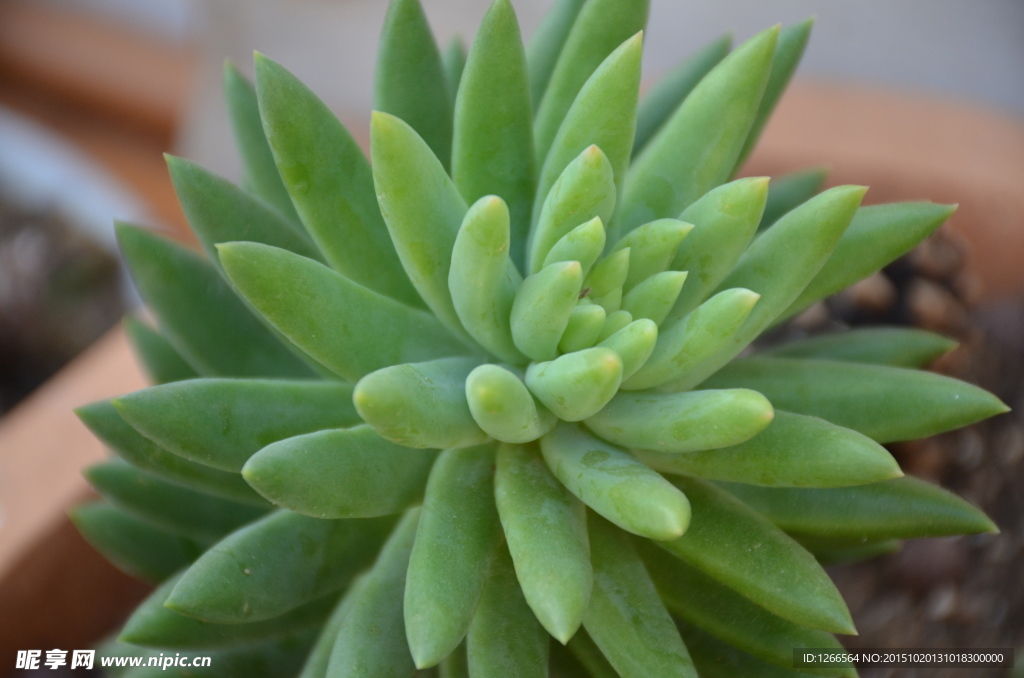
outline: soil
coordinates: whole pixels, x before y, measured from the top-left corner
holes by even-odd
[[[909,254],[874,276],[801,315],[784,330],[788,335],[812,334],[861,325],[914,325],[958,339],[960,347],[931,366],[934,370],[984,387],[999,396],[1014,411],[963,429],[923,440],[889,446],[905,472],[942,485],[984,510],[1000,526],[1001,534],[907,541],[898,552],[866,562],[831,566],[829,570],[848,603],[860,635],[843,639],[849,648],[1021,648],[1024,644],[1024,491],[1024,299],[983,307],[972,304],[972,283],[963,273],[962,248],[942,230]],[[862,678],[920,678],[936,676],[970,676],[974,678],[1004,678],[1008,669],[862,668]]]
[[[65,217],[53,210],[26,209],[0,193],[0,416],[88,346],[119,320],[125,309],[119,262],[116,258],[80,232]]]

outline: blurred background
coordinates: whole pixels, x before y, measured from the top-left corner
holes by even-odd
[[[237,181],[239,168],[220,92],[223,60],[230,57],[249,76],[254,48],[290,68],[329,104],[362,144],[366,142],[375,54],[387,0],[0,0],[0,418],[108,330],[135,300],[114,252],[111,224],[115,218],[146,223],[188,237],[160,154],[170,150]],[[828,162],[833,182],[872,183],[869,201],[925,198],[962,204],[951,226],[971,238],[933,243],[925,254],[841,300],[807,323],[874,319],[872,304],[907,321],[958,336],[979,356],[995,343],[1015,357],[1010,363],[982,363],[969,356],[950,369],[976,382],[988,378],[1009,404],[1024,410],[1021,388],[1003,383],[1022,375],[1024,215],[1024,0],[652,0],[650,28],[645,40],[645,83],[649,85],[683,58],[728,30],[738,43],[769,25],[818,18],[794,88],[784,99],[747,171],[773,174]],[[29,559],[25,552],[84,490],[78,468],[99,451],[69,414],[72,407],[88,400],[73,384],[94,380],[96,397],[134,386],[135,375],[118,382],[127,349],[107,339],[109,352],[75,373],[0,422],[0,651],[14,635],[3,619],[15,603],[35,610],[40,634],[75,605],[64,599],[48,612],[30,597],[62,578],[59,568],[13,585],[3,583]],[[925,571],[935,586],[875,612],[890,619],[921,604],[945,624],[955,597],[970,587],[948,588],[961,574],[933,567],[939,561],[1004,576],[1005,564],[1024,557],[1024,507],[1010,479],[1024,477],[1024,429],[1019,422],[940,445],[900,452],[907,467],[938,482],[975,467],[979,436],[1000,450],[1006,465],[991,468],[984,487],[957,487],[970,498],[1014,494],[996,513],[1017,516],[1009,547],[909,552],[845,592],[868,607],[874,590],[903,571]],[[489,0],[421,0],[442,47],[458,35],[468,44]],[[1007,622],[1008,599],[1024,601],[1020,583],[1001,604],[999,584],[973,588],[977,619],[994,619],[1002,608],[1004,628],[1024,628],[1024,607]],[[552,0],[513,0],[527,40]],[[971,316],[979,300],[1003,304]],[[33,623],[19,617],[21,647]],[[972,326],[985,326],[985,338],[959,333]],[[74,549],[61,552],[63,561],[89,557]],[[963,264],[964,248],[974,257],[970,266]]]

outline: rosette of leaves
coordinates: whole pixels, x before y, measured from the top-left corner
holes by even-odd
[[[925,202],[862,207],[863,186],[822,187],[815,170],[779,178],[734,178],[793,72],[809,36],[810,22],[763,31],[733,50],[725,37],[701,50],[639,99],[644,0],[561,0],[525,50],[511,3],[495,0],[466,55],[457,44],[441,55],[417,0],[394,0],[388,10],[378,62],[369,159],[316,95],[276,62],[257,54],[254,87],[228,66],[226,95],[245,169],[241,188],[182,159],[168,158],[172,179],[202,253],[134,226],[119,225],[120,248],[159,329],[131,319],[126,328],[157,386],[80,409],[83,420],[120,458],[86,471],[104,501],[77,508],[74,517],[85,536],[121,568],[160,584],[104,651],[212,654],[211,676],[405,676],[439,667],[442,676],[791,676],[793,647],[839,648],[833,634],[855,633],[848,609],[819,563],[865,557],[895,549],[902,539],[995,531],[982,513],[938,487],[904,476],[883,444],[933,435],[1003,412],[1004,404],[976,387],[920,369],[953,346],[943,337],[908,329],[859,330],[747,352],[763,331],[894,260],[941,225],[953,208]],[[815,669],[826,675],[855,675],[853,666]]]

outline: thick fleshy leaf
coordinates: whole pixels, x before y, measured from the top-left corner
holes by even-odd
[[[532,107],[534,112],[539,107],[563,47],[586,0],[556,0],[539,27],[534,32],[527,46],[527,55]]]
[[[152,382],[159,384],[198,377],[197,373],[159,332],[140,320],[132,316],[126,316],[123,321],[123,328],[132,346],[134,353]]]
[[[730,361],[777,318],[822,267],[853,218],[866,189],[858,186],[841,186],[829,190],[813,198],[788,214],[753,242],[734,269],[719,285],[719,289],[742,287],[758,293],[761,297],[738,330],[719,352],[689,372],[685,379],[677,379],[671,386],[671,391],[693,388]]]
[[[864,435],[817,418],[776,410],[774,419],[768,427],[746,442],[731,447],[683,454],[637,451],[637,456],[653,468],[666,473],[678,473],[710,479],[779,487],[844,487],[882,481],[902,475],[898,465],[887,450]]]
[[[176,485],[139,470],[124,462],[116,461],[93,465],[83,472],[90,485],[102,496],[116,506],[150,522],[154,526],[204,542],[213,542],[236,529],[263,516],[268,508],[237,503]]]
[[[693,520],[689,530],[680,539],[662,544],[664,548],[705,574],[726,585],[770,612],[803,626],[840,633],[855,633],[853,623],[841,595],[813,556],[765,518],[722,490],[695,478],[677,477],[672,480],[686,493],[693,506]]]
[[[767,663],[741,651],[732,646],[694,628],[687,626],[680,630],[684,640],[691,653],[695,665],[701,678],[806,678],[808,673]]]
[[[734,167],[734,171],[738,170],[754,148],[764,128],[786,88],[800,61],[809,39],[815,19],[811,18],[799,23],[782,28],[779,32],[770,72],[755,118],[739,156]]]
[[[711,190],[683,212],[680,219],[696,225],[680,246],[670,268],[689,272],[688,280],[667,320],[669,324],[682,318],[710,296],[732,269],[751,242],[764,209],[768,187],[768,178],[755,177],[736,180]]]
[[[512,306],[510,322],[513,341],[520,351],[533,361],[548,361],[556,358],[558,344],[568,324],[570,316],[579,299],[583,281],[581,263],[574,261],[567,261],[552,264],[525,279],[517,292]]]
[[[466,645],[469,673],[476,676],[514,676],[518,678],[548,678],[549,637],[532,612],[518,583],[512,561],[506,548],[502,547],[497,551],[485,586],[468,632]]]
[[[553,145],[565,119],[569,117],[572,106],[580,99],[579,95],[593,75],[613,52],[625,41],[645,28],[649,11],[649,0],[590,0],[577,13],[550,77],[536,113],[535,134],[538,159],[543,163]],[[632,93],[634,119],[637,93],[635,89]],[[627,153],[632,144],[632,129],[628,140]],[[636,122],[632,119],[629,124],[631,129]],[[618,102],[605,102],[615,107]]]
[[[515,567],[515,572],[527,603],[545,629],[565,645],[581,625],[590,598],[592,579],[585,509],[550,472],[535,446],[503,445],[498,452],[495,480],[495,498],[502,526]]]
[[[772,404],[761,394],[753,390],[736,388],[727,390],[657,394],[644,391],[621,392],[600,412],[586,420],[587,427],[606,440],[625,447],[677,453],[716,449],[745,442],[770,424],[774,415]]]
[[[556,422],[556,417],[536,400],[522,380],[521,376],[501,366],[485,363],[475,368],[466,379],[466,395],[470,411],[475,421],[485,433],[498,440],[509,443],[523,443],[535,440],[552,428]]]
[[[575,661],[586,671],[580,675],[586,678],[620,678],[620,674],[611,665],[586,631],[581,628],[568,643],[567,647]]]
[[[322,255],[300,226],[290,221],[268,204],[224,179],[187,160],[169,155],[164,155],[179,203],[191,227],[207,255],[214,264],[218,263],[215,245],[222,242],[239,241],[251,241],[282,248],[312,259],[323,261]]]
[[[701,80],[636,160],[627,178],[618,217],[622,234],[654,219],[676,216],[708,191],[729,179],[757,113],[771,67],[778,31],[777,26],[758,34],[726,57]]]
[[[630,257],[630,250],[627,248],[609,255],[596,264],[584,281],[584,288],[591,298],[601,297],[618,289],[620,293],[628,273]]]
[[[785,214],[811,198],[821,190],[829,172],[826,168],[812,168],[810,169],[789,173],[771,179],[764,211],[758,228],[759,232],[769,227]]]
[[[189,564],[203,552],[205,545],[187,537],[154,526],[148,522],[103,502],[94,502],[77,506],[69,512],[71,520],[87,542],[120,570],[151,583],[157,583],[165,579]]]
[[[997,532],[997,527],[980,511],[955,495],[927,482],[909,476],[867,485],[837,489],[765,488],[730,483],[721,485],[786,531],[804,535],[855,540],[875,540],[932,537]]]
[[[374,86],[374,109],[403,119],[426,142],[446,169],[449,164],[452,142],[453,106],[440,53],[419,0],[392,0],[389,5],[378,49]]]
[[[435,153],[408,123],[392,115],[378,111],[373,114],[371,122],[371,154],[373,162],[373,175],[377,200],[402,264],[412,283],[427,305],[447,328],[458,336],[468,338],[455,311],[449,289],[449,275],[453,248],[460,225],[468,209],[464,200]],[[395,4],[418,5],[418,0],[395,0]]]
[[[622,310],[628,311],[634,319],[646,318],[652,320],[656,325],[663,322],[674,305],[687,278],[688,273],[679,271],[665,271],[651,276],[624,294],[622,301]]]
[[[631,249],[627,276],[622,288],[627,291],[654,275],[666,270],[673,259],[680,244],[693,228],[692,224],[673,219],[660,219],[638,227],[628,233],[611,248],[610,252],[614,252],[627,248]]]
[[[139,433],[122,418],[110,400],[96,402],[77,409],[76,413],[93,434],[123,459],[138,468],[170,481],[216,496],[259,506],[267,506],[267,502],[261,497],[236,473],[223,471],[204,464],[191,461],[163,449]]]
[[[929,372],[902,368],[831,360],[765,357],[736,360],[703,384],[701,388],[727,388],[742,385],[762,393],[781,409],[818,417],[862,433],[879,442],[890,442],[920,438],[955,429],[1007,411],[1007,407],[992,394],[968,383]]]
[[[558,349],[563,354],[588,349],[594,346],[605,324],[607,314],[603,307],[592,303],[588,304],[578,303],[571,313],[566,329],[559,342]]]
[[[584,626],[604,655],[622,678],[697,678],[689,653],[644,566],[627,536],[599,518],[594,517],[588,521],[594,572],[594,586],[590,604],[584,619]]]
[[[791,535],[805,548],[814,555],[816,559],[824,565],[839,563],[852,563],[875,558],[899,551],[902,546],[902,541],[895,540],[837,539],[796,535]]]
[[[227,471],[240,472],[248,458],[268,444],[298,435],[325,429],[351,426],[360,422],[351,401],[353,386],[341,382],[240,379],[199,379],[151,387],[116,399],[112,402],[122,417],[137,430],[163,448],[187,459]]]
[[[575,228],[562,237],[553,245],[544,258],[543,267],[562,261],[578,261],[581,265],[585,277],[603,253],[606,242],[606,235],[602,221],[598,216]]]
[[[632,316],[626,311],[622,310],[618,310],[611,313],[607,314],[604,326],[598,338],[601,343],[627,326],[632,322]]]
[[[356,385],[353,400],[359,415],[383,437],[401,445],[418,448],[456,448],[483,443],[489,438],[474,420],[466,397],[466,378],[480,361],[467,358],[449,358],[424,363],[402,364],[382,369],[367,375]]]
[[[826,648],[841,650],[841,646],[831,634],[803,627],[770,613],[737,593],[650,543],[638,542],[637,546],[649,573],[668,609],[676,616],[727,643],[777,666],[789,667],[793,664],[793,648]],[[857,676],[851,665],[835,670],[835,675]]]
[[[374,370],[397,363],[424,360],[468,352],[466,346],[451,335],[428,312],[411,308],[362,286],[318,263],[282,250],[252,243],[230,243],[218,247],[221,261],[232,283],[253,307],[286,337],[337,375],[353,381]]]
[[[600,342],[599,347],[611,349],[618,354],[622,361],[622,379],[625,380],[637,372],[645,364],[652,354],[656,346],[658,335],[658,329],[654,321],[646,318],[642,318],[631,322]],[[622,311],[627,317],[631,318],[627,311]]]
[[[122,642],[156,648],[180,650],[216,648],[227,648],[279,637],[321,624],[329,615],[335,604],[336,596],[330,595],[319,598],[274,617],[246,623],[210,623],[180,614],[167,605],[183,576],[176,576],[167,580],[139,605],[125,624],[118,639]]]
[[[539,175],[533,217],[536,224],[548,194],[562,173],[579,154],[592,145],[598,146],[606,156],[612,169],[617,193],[620,192],[629,163],[635,129],[639,92],[642,49],[642,32],[626,40],[609,55],[586,82],[568,111],[548,149],[544,147],[542,139],[538,139],[538,158],[544,158]],[[588,12],[595,6],[609,4],[604,0],[597,0],[588,5],[583,12]],[[619,6],[642,4],[645,0],[620,0]],[[538,133],[542,133],[542,119],[538,119]]]
[[[821,335],[776,345],[763,351],[762,355],[790,358],[813,358],[921,369],[957,347],[957,342],[937,334],[914,328],[879,327],[875,328],[863,328]]]
[[[357,578],[343,595],[328,619],[321,629],[316,642],[310,651],[303,666],[302,671],[297,678],[326,678],[331,655],[342,623],[351,611],[369,576],[364,574]]]
[[[623,383],[623,390],[639,390],[669,384],[676,380],[686,380],[687,373],[700,367],[704,360],[715,355],[740,327],[759,298],[758,294],[742,288],[734,288],[722,291],[673,324],[663,327],[650,357],[633,377]]]
[[[462,76],[466,63],[466,50],[465,45],[461,37],[456,35],[449,42],[442,55],[442,61],[453,105],[457,96]]]
[[[494,501],[493,469],[495,460],[495,450],[491,445],[443,451],[432,470],[409,564],[404,597],[404,618],[409,647],[417,667],[424,668],[436,665],[459,645],[468,630],[485,585],[495,549],[500,544],[501,528]]]
[[[502,360],[515,364],[526,362],[525,356],[516,348],[511,335],[510,316],[516,293],[522,282],[522,277],[509,255],[510,249],[509,210],[504,201],[496,196],[488,196],[480,199],[471,206],[464,219],[454,242],[448,279],[448,284],[454,308],[463,326],[470,336],[491,353]]]
[[[298,226],[301,222],[277,168],[274,157],[266,136],[254,86],[228,61],[224,66],[223,87],[235,143],[242,161],[243,169],[242,183],[244,188],[271,205],[286,218]]]
[[[367,425],[346,429],[327,430],[289,438],[265,447],[247,461],[242,471],[244,479],[276,505],[317,518],[366,518],[400,513],[421,501],[429,471],[437,455],[435,450],[414,450],[383,439]]]
[[[259,101],[265,129],[281,175],[304,225],[332,267],[354,282],[405,303],[421,307],[422,303],[403,271],[376,203],[372,174],[365,156],[350,134],[321,100],[293,75],[267,57],[257,54],[255,61]]]
[[[326,675],[332,678],[354,678],[370,676],[410,677],[415,671],[406,638],[403,620],[403,598],[410,557],[420,515],[420,509],[413,509],[407,513],[389,538],[372,569],[359,584],[336,639]]]
[[[541,448],[547,465],[565,487],[595,511],[626,531],[653,539],[664,541],[675,539],[684,534],[690,521],[690,506],[685,495],[666,480],[623,450],[594,437],[578,426],[562,424],[540,440]]]
[[[638,111],[636,133],[633,148],[634,156],[638,154],[660,129],[705,75],[729,53],[732,40],[729,34],[717,39],[689,57],[667,74],[641,99]]]
[[[464,642],[450,654],[441,662],[437,668],[437,674],[438,678],[470,678],[465,642]]]
[[[498,195],[508,204],[511,220],[511,258],[519,267],[524,265],[526,241],[531,222],[536,176],[532,128],[532,117],[526,59],[516,15],[510,0],[496,0],[484,15],[469,54],[455,106],[455,121],[452,154],[452,178],[465,200],[471,203],[486,195]]]
[[[591,416],[607,404],[616,393],[622,378],[623,362],[619,355],[610,348],[594,347],[564,355],[550,362],[531,364],[526,373],[525,380],[532,393],[560,419],[567,421],[579,421]]]
[[[835,293],[868,276],[907,252],[940,227],[953,213],[957,207],[924,202],[911,203],[894,203],[860,208],[849,227],[820,271],[793,302],[783,315],[790,316],[817,300]]]
[[[348,585],[354,576],[372,561],[395,521],[392,517],[355,520],[320,520],[283,510],[274,513],[235,532],[211,548],[185,572],[166,601],[166,607],[195,618],[219,624],[239,624],[271,619]]]
[[[541,210],[530,234],[528,246],[527,271],[537,273],[544,267],[547,256],[552,247],[575,228],[596,218],[600,218],[603,224],[608,224],[613,212],[615,203],[615,189],[613,168],[603,151],[595,145],[590,145],[569,163],[547,193],[543,201],[535,204],[534,208]]]
[[[205,376],[270,377],[312,377],[312,371],[256,318],[211,265],[194,252],[163,237],[134,226],[117,224],[116,229],[119,245],[138,291],[157,318],[161,332],[194,369]]]

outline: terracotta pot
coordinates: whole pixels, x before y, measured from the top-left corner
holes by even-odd
[[[1024,223],[1024,123],[972,107],[878,91],[798,82],[786,96],[745,173],[778,174],[819,164],[832,168],[831,182],[873,185],[868,202],[921,199],[961,204],[950,225],[967,242],[970,269],[977,278],[978,299],[991,299],[1024,293]],[[12,667],[15,649],[83,648],[113,629],[147,589],[115,571],[85,545],[66,519],[66,510],[89,494],[79,469],[104,457],[105,451],[73,416],[72,407],[144,386],[121,331],[115,330],[0,423],[0,640],[0,674]]]

